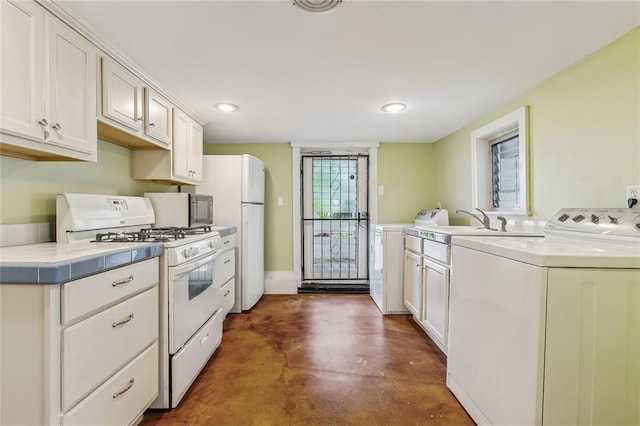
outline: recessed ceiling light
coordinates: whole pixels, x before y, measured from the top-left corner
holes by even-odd
[[[402,111],[406,109],[407,105],[403,103],[390,103],[383,105],[381,108],[382,111],[390,113],[397,113]]]
[[[215,108],[223,112],[234,112],[238,110],[240,108],[236,105],[227,103],[219,103],[215,105]]]

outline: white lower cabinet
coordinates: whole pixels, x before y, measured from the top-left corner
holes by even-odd
[[[404,302],[405,306],[411,313],[415,320],[431,339],[446,355],[448,342],[449,302],[450,267],[446,264],[450,261],[450,249],[447,245],[411,236],[405,236]]]
[[[158,394],[158,288],[159,266],[158,257],[141,262],[114,269],[61,285],[36,285],[0,284],[0,425],[81,425],[98,424],[121,425],[134,424]]]
[[[232,309],[235,302],[235,278],[231,278],[221,287],[222,297],[222,307],[223,315],[226,316]]]
[[[421,262],[421,256],[407,250],[405,250],[404,271],[404,305],[409,311],[418,321],[421,319],[422,305],[422,285]]]
[[[154,399],[158,391],[158,345],[156,342],[128,364],[115,375],[92,393],[73,409],[64,415],[62,424],[66,426],[76,425],[83,426],[95,424],[108,425],[127,425],[138,419],[150,400]]]
[[[448,317],[449,295],[449,269],[448,267],[423,257],[422,279],[423,289],[423,310],[421,320],[421,324],[432,339],[445,354],[447,353],[447,339]]]
[[[63,331],[62,382],[63,409],[67,409],[85,395],[106,377],[112,374],[124,365],[138,353],[142,347],[146,347],[157,339],[158,329],[158,295],[157,286],[145,292],[95,315],[86,320],[67,328]]]
[[[222,307],[223,319],[231,310],[235,303],[235,289],[236,261],[235,234],[233,234],[222,237],[222,250],[225,250],[218,258],[216,262],[216,279],[219,286],[219,290],[222,298]]]

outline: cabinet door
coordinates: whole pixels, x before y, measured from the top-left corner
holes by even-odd
[[[189,153],[191,118],[184,113],[176,108],[174,108],[173,123],[173,143],[172,147],[173,173],[174,176],[188,179],[191,178],[189,164]]]
[[[448,323],[449,287],[449,268],[426,259],[423,259],[423,306],[424,310],[422,323],[425,327],[432,338],[446,355],[446,339]]]
[[[157,140],[170,147],[172,140],[172,112],[173,108],[170,102],[151,89],[147,88],[145,90],[145,134]]]
[[[6,0],[0,2],[0,35],[1,39],[0,54],[1,67],[0,78],[0,130],[19,136],[42,141],[44,137],[44,128],[38,123],[45,119],[44,102],[44,60],[45,56],[44,29],[44,11],[34,2]]]
[[[190,142],[189,167],[191,171],[191,178],[199,182],[202,181],[203,155],[203,129],[201,125],[193,120],[191,120]]]
[[[412,314],[416,319],[420,320],[421,318],[422,283],[421,268],[421,257],[408,251],[405,251],[404,266],[404,305]]]
[[[141,81],[130,72],[123,67],[104,56],[101,61],[102,97],[101,108],[102,106],[102,115],[111,119],[137,132],[142,130],[142,126],[144,117],[143,108],[143,86]]]
[[[49,83],[47,107],[47,116],[49,116],[50,133],[47,142],[87,154],[97,154],[96,105],[96,56],[94,47],[85,39],[66,25],[55,18],[51,18],[49,28]]]

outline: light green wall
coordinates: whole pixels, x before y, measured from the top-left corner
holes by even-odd
[[[0,156],[0,223],[6,224],[21,223],[50,222],[55,230],[55,197],[58,192],[74,192],[125,195],[140,195],[146,191],[162,192],[176,190],[172,186],[136,181],[131,178],[131,151],[125,148],[98,140],[98,162],[39,162]]]
[[[205,144],[204,149],[205,154],[251,154],[261,159],[265,164],[265,271],[293,271],[293,261],[292,190],[292,161],[290,143],[262,143],[260,144]],[[277,206],[277,197],[283,197],[283,206]]]
[[[561,207],[625,207],[625,186],[640,183],[640,27],[636,29],[590,56],[560,72],[526,93],[435,143],[435,172],[438,177],[438,197],[448,209],[453,223],[466,223],[467,219],[451,213],[457,209],[471,208],[470,132],[525,104],[530,106],[530,166],[532,211],[534,217],[545,220]]]
[[[434,144],[396,143],[381,143],[378,152],[378,185],[384,187],[384,195],[378,197],[378,223],[412,223],[416,214],[420,209],[436,207],[438,202],[436,188],[437,182],[434,167]]]
[[[265,271],[293,271],[292,200],[293,196],[291,147],[289,143],[262,143],[260,144],[205,144],[204,154],[250,154],[262,159],[266,164],[265,213]],[[378,197],[378,222],[412,222],[416,212],[421,208],[434,207],[437,201],[433,192],[434,177],[431,154],[434,146],[427,144],[398,144],[382,143],[378,152],[378,184],[385,187],[383,196]],[[277,206],[277,196],[283,197],[285,204],[281,207]]]

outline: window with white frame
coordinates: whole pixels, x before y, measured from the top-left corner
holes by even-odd
[[[527,157],[528,147],[528,107],[524,106],[498,119],[471,133],[472,163],[472,181],[473,207],[482,209],[488,213],[513,214],[529,214],[528,173],[528,161]]]

